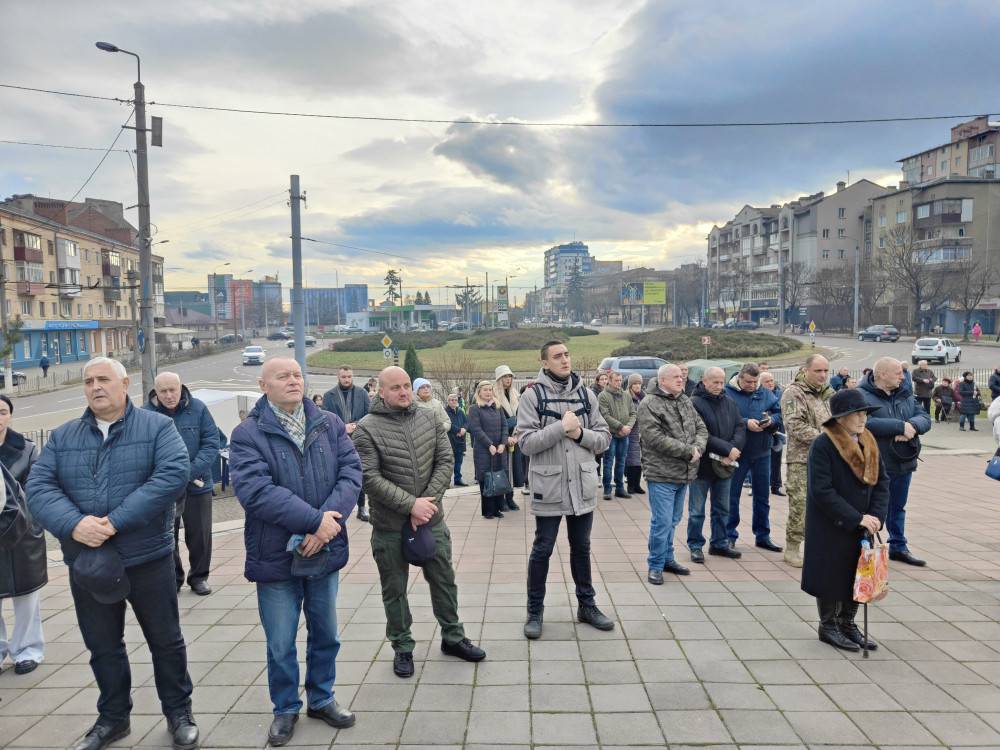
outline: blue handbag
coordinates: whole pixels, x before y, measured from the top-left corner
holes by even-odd
[[[1000,480],[1000,449],[999,449],[990,460],[987,465],[985,472],[985,475],[995,480]]]

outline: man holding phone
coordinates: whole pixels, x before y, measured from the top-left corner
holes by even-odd
[[[754,364],[748,362],[726,387],[726,392],[736,403],[742,416],[746,421],[746,442],[739,460],[740,465],[731,479],[729,517],[727,524],[727,533],[731,549],[735,547],[740,519],[740,497],[744,479],[750,475],[753,502],[752,527],[757,547],[774,552],[781,552],[782,548],[770,539],[769,512],[771,453],[775,433],[782,429],[780,402],[773,392],[759,385],[760,369]]]

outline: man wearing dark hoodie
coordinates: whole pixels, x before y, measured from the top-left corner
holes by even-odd
[[[323,394],[323,409],[337,415],[344,422],[346,432],[349,436],[353,434],[358,422],[368,413],[370,406],[370,398],[367,390],[353,383],[353,372],[351,366],[343,365],[338,370],[338,384]],[[366,522],[370,520],[365,504],[366,498],[363,489],[359,495],[357,507],[357,516],[359,520]]]
[[[190,461],[190,479],[185,491],[178,500],[174,522],[174,557],[177,591],[181,589],[186,579],[179,548],[180,527],[183,519],[185,542],[188,548],[189,564],[187,583],[196,594],[203,596],[212,593],[207,581],[209,575],[212,551],[212,493],[213,489],[212,468],[219,457],[219,431],[209,410],[203,402],[193,397],[178,375],[172,372],[160,372],[154,380],[154,390],[150,392],[145,408],[165,415],[172,419],[187,448]]]
[[[725,374],[721,368],[709,367],[705,371],[692,396],[693,405],[708,429],[707,453],[701,458],[697,476],[690,486],[687,536],[692,562],[704,563],[703,547],[705,542],[703,531],[706,501],[711,494],[711,535],[708,553],[732,558],[740,558],[742,553],[730,547],[726,526],[729,514],[730,482],[745,443],[746,425],[735,402],[724,392]]]
[[[930,415],[917,403],[911,388],[905,380],[901,361],[888,357],[877,360],[872,371],[858,385],[868,404],[876,409],[869,414],[867,428],[876,438],[889,480],[890,501],[886,524],[889,534],[890,559],[916,566],[925,566],[926,562],[910,554],[905,533],[905,511],[912,474],[916,469],[921,448],[919,436],[931,430]]]

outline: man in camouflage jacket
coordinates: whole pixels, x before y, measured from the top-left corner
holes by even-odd
[[[803,540],[806,493],[807,460],[810,447],[815,438],[821,433],[823,423],[830,418],[829,400],[835,392],[828,384],[829,364],[825,357],[815,354],[808,358],[802,370],[784,392],[781,399],[781,406],[787,438],[786,458],[787,468],[788,519],[786,526],[786,536],[785,561],[794,567],[802,567],[801,544]]]

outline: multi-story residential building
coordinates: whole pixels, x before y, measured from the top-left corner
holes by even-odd
[[[876,253],[920,252],[920,262],[930,270],[953,275],[962,271],[959,263],[973,261],[968,265],[978,274],[1000,266],[1000,179],[949,177],[902,187],[874,197],[871,212]],[[920,323],[924,331],[939,325],[946,333],[962,333],[965,315],[959,295],[954,291],[956,278],[943,285],[946,293],[937,300],[930,300],[920,313],[921,321],[910,320],[914,313],[906,289],[895,288],[891,295],[890,321],[913,329]],[[985,331],[996,332],[1000,326],[1000,290],[995,283],[981,299],[972,315],[970,325],[978,320]],[[932,279],[929,287],[937,286]]]
[[[864,253],[866,232],[865,211],[872,199],[888,190],[868,180],[860,180],[848,186],[845,182],[837,182],[837,191],[829,195],[819,192],[782,205],[774,204],[767,207],[746,206],[726,225],[713,227],[708,237],[708,270],[709,282],[708,305],[718,318],[732,318],[756,320],[779,317],[781,274],[785,275],[785,306],[795,305],[795,310],[786,309],[786,319],[793,322],[799,318],[798,308],[821,303],[805,281],[827,270],[854,263],[855,252]],[[789,299],[789,283],[802,286],[802,297]]]
[[[545,287],[564,287],[569,281],[576,269],[579,268],[582,274],[589,275],[592,271],[592,259],[587,245],[582,242],[575,241],[552,247],[545,251],[544,258],[544,277]]]
[[[231,321],[233,308],[231,297],[231,286],[234,278],[232,274],[207,274],[208,293],[211,303],[210,313],[215,320],[222,321]]]
[[[348,314],[364,312],[368,309],[368,284],[347,284],[342,287],[332,287],[324,288],[310,287],[302,290],[307,314],[311,325],[329,325],[346,324]]]
[[[904,185],[918,185],[948,177],[1000,178],[1000,125],[990,123],[988,117],[984,115],[951,128],[951,138],[949,142],[900,159],[902,167]]]
[[[87,198],[82,204],[18,194],[0,203],[0,254],[5,282],[7,318],[21,318],[21,340],[15,344],[12,359],[16,368],[36,366],[43,353],[54,363],[82,361],[98,354],[117,355],[133,349],[138,304],[131,306],[131,296],[139,297],[137,230],[124,219],[120,203]],[[159,324],[164,322],[163,257],[153,256],[154,317]]]

